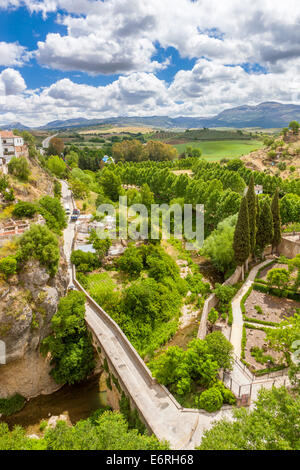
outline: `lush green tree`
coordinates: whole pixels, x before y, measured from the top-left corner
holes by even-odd
[[[267,279],[271,287],[276,286],[274,287],[281,288],[286,288],[288,285],[290,279],[290,275],[288,270],[283,268],[274,268],[269,271],[267,275]]]
[[[48,155],[60,155],[63,153],[64,149],[64,143],[62,139],[58,137],[53,137],[50,141],[49,146],[47,151]]]
[[[255,176],[251,175],[248,188],[246,197],[248,206],[249,224],[250,246],[250,251],[253,255],[255,249],[256,241],[256,229],[257,231],[256,222],[256,199],[255,188],[254,177]]]
[[[263,388],[259,391],[259,396],[254,409],[250,410],[243,408],[234,411],[234,421],[223,419],[215,424],[210,430],[205,432],[199,450],[296,450],[300,448],[299,434],[300,400],[299,396],[293,397],[284,387],[277,389],[267,390]]]
[[[277,187],[275,194],[274,192],[274,194],[271,205],[273,224],[273,232],[272,245],[273,249],[277,249],[277,248],[281,241],[281,219],[280,214],[279,195],[279,191]]]
[[[164,450],[168,449],[168,445],[164,442],[160,443],[154,435],[150,436],[139,434],[136,429],[128,430],[128,424],[122,415],[117,412],[106,411],[98,417],[78,422],[75,426],[71,427],[61,421],[54,429],[50,429],[46,432],[45,439],[48,450],[127,450]]]
[[[77,422],[73,427],[60,420],[54,428],[48,428],[43,437],[36,439],[26,436],[25,429],[18,426],[11,431],[6,423],[0,423],[0,450],[54,450],[58,451],[65,450],[124,450],[130,451],[141,450],[167,450],[169,447],[166,442],[159,442],[154,435],[150,436],[139,433],[137,429],[130,429],[128,423],[120,413],[100,409],[96,412],[88,419]]]
[[[69,181],[69,185],[75,199],[84,199],[88,197],[90,193],[89,186],[77,178],[71,178]]]
[[[222,345],[219,347],[217,343],[220,338],[213,333],[209,337],[209,341],[196,339],[191,341],[186,351],[177,346],[173,346],[169,348],[148,364],[154,376],[161,383],[169,386],[171,390],[180,395],[190,392],[193,382],[206,387],[215,384],[219,367],[218,360],[222,367],[226,364],[230,368],[231,360],[232,348],[225,346],[226,339],[222,340]],[[215,352],[217,360],[215,359],[214,354]]]
[[[300,126],[299,122],[295,121],[291,121],[289,124],[289,128],[292,130],[293,134],[298,134]]]
[[[141,203],[145,205],[149,212],[150,210],[151,212],[151,205],[154,204],[155,200],[154,201],[154,196],[149,187],[146,183],[142,185],[140,195],[141,193]]]
[[[266,338],[268,342],[270,347],[275,350],[283,353],[288,364],[291,364],[291,358],[294,352],[293,346],[296,342],[300,340],[300,311],[293,316],[287,318],[279,324],[277,328],[268,329]],[[299,344],[295,346],[299,348]]]
[[[54,276],[57,272],[60,255],[59,252],[59,246],[57,237],[45,226],[37,225],[32,225],[30,229],[22,235],[19,241],[19,249],[17,258],[21,263],[31,259],[37,259],[40,263],[42,265],[46,267],[51,275]]]
[[[66,155],[65,160],[69,167],[74,168],[76,168],[78,165],[79,157],[77,153],[74,151],[72,150]]]
[[[119,197],[122,193],[121,181],[120,177],[113,172],[113,171],[106,169],[104,169],[100,176],[100,180],[99,181],[102,186],[105,193],[113,202],[118,201]]]
[[[65,228],[67,224],[66,221],[66,217],[64,209],[59,199],[55,197],[53,198],[50,196],[45,196],[39,199],[39,210],[41,214],[45,219],[48,227],[54,231],[60,234],[61,229]]]
[[[225,285],[217,283],[216,283],[213,291],[221,303],[226,304],[232,299],[236,292],[236,288],[230,285]]]
[[[256,242],[256,247],[261,256],[266,246],[272,243],[273,239],[273,228],[274,230],[273,218],[271,208],[268,199],[262,199],[259,204],[257,225]]]
[[[90,252],[85,252],[81,250],[76,250],[72,252],[71,257],[71,261],[76,267],[77,271],[82,272],[86,272],[94,270],[95,268],[99,266],[99,264],[98,259],[94,253]]]
[[[237,216],[231,216],[218,224],[217,229],[212,232],[205,240],[201,252],[202,254],[209,257],[211,260],[213,265],[221,272],[225,272],[234,266],[234,257],[233,242],[235,227]]]
[[[50,373],[58,383],[67,383],[71,384],[82,381],[91,373],[94,367],[94,353],[92,345],[85,322],[85,297],[83,293],[75,291],[71,291],[66,297],[60,299],[57,312],[52,318],[51,323],[53,334],[44,339],[41,350],[43,354],[51,353],[51,362],[54,366]]]
[[[24,181],[28,181],[30,173],[30,168],[27,159],[24,157],[14,157],[9,161],[8,165],[8,169],[9,173],[21,180]]]
[[[171,145],[163,143],[164,142],[149,140],[144,148],[144,155],[145,155],[144,159],[148,159],[154,161],[163,161],[174,160],[178,155],[176,148]]]
[[[127,248],[123,255],[117,260],[117,264],[120,269],[125,272],[132,275],[139,275],[143,268],[143,258],[141,254],[139,249],[137,248],[132,244],[130,244]]]
[[[280,212],[283,224],[287,224],[291,222],[300,222],[300,198],[297,194],[293,194],[287,193],[280,201]]]
[[[239,212],[240,205],[241,201],[241,197],[238,193],[233,191],[230,189],[226,189],[222,194],[217,206],[216,219],[217,223]]]
[[[112,147],[112,156],[116,162],[123,161],[123,162],[127,161],[138,162],[143,159],[144,146],[139,140],[134,139],[132,140],[125,140],[122,142],[116,142]]]
[[[103,239],[97,237],[93,239],[92,245],[93,243],[93,248],[95,249],[97,258],[98,258],[98,261],[100,264],[108,253],[108,251],[111,246],[111,241],[109,238]]]
[[[234,255],[236,261],[239,266],[241,266],[245,263],[249,256],[250,252],[250,234],[249,225],[248,206],[247,201],[245,196],[242,200],[239,213],[237,222],[234,234],[234,239],[233,243]]]
[[[57,180],[55,180],[54,183],[54,189],[53,187],[55,197],[59,198],[59,200],[62,194],[62,187],[61,183]]]
[[[63,178],[65,174],[66,170],[66,165],[63,159],[56,155],[51,155],[47,161],[47,166],[50,171],[56,176],[59,178]]]
[[[220,331],[216,331],[209,334],[205,337],[205,341],[207,345],[208,349],[208,353],[212,355],[214,359],[218,364],[220,369],[232,370],[232,362],[233,346],[225,337]]]

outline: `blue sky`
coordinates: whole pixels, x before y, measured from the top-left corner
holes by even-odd
[[[300,103],[300,3],[296,0],[288,0],[283,4],[278,0],[227,0],[221,3],[217,0],[78,0],[0,0],[0,124],[17,120],[32,125],[43,124],[53,119],[64,119],[72,117],[105,117],[123,115],[141,115],[200,116],[216,114],[224,109],[245,104],[257,104],[263,101],[275,101]]]

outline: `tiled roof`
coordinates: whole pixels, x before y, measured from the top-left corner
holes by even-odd
[[[15,137],[12,131],[0,131],[0,136],[3,138],[11,138]]]

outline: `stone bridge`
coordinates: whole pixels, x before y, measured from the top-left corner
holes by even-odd
[[[186,409],[182,407],[165,387],[157,383],[146,365],[120,328],[98,304],[93,300],[76,279],[75,274],[73,270],[73,282],[77,289],[83,292],[86,297],[86,320],[93,337],[94,344],[98,353],[104,369],[108,370],[113,394],[115,398],[111,404],[114,408],[118,408],[118,401],[115,397],[120,397],[121,389],[130,400],[132,408],[136,408],[142,420],[150,432],[155,434],[159,440],[168,440],[172,449],[193,449],[200,443],[203,432],[210,427],[213,420],[231,416],[231,407],[224,407],[219,412],[210,413],[200,410]]]

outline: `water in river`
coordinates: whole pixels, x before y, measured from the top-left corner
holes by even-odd
[[[82,419],[86,419],[97,409],[103,407],[107,404],[106,399],[106,391],[99,391],[103,389],[103,383],[99,374],[92,377],[83,383],[70,386],[65,386],[56,392],[50,395],[41,395],[30,400],[21,411],[11,416],[0,418],[0,421],[6,421],[11,429],[15,425],[23,426],[29,434],[38,434],[40,421],[49,419],[50,416],[57,416],[64,414],[68,416],[68,420],[73,424]]]

